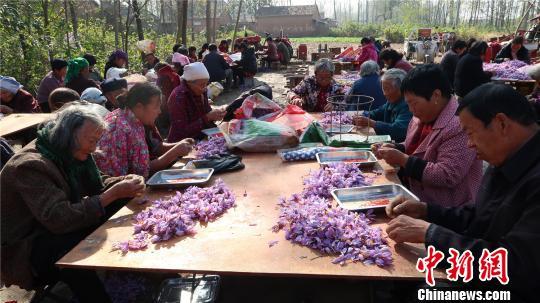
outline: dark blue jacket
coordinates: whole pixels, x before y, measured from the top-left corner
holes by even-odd
[[[404,142],[406,136],[409,123],[412,118],[412,114],[409,110],[409,108],[403,98],[397,103],[392,103],[386,102],[384,105],[377,109],[369,112],[365,112],[364,115],[367,116],[376,121],[374,128],[377,135],[389,135],[396,142]]]
[[[373,105],[372,103],[371,108],[366,107],[358,108],[358,110],[366,110],[370,109],[373,110],[377,109],[386,103],[386,99],[383,94],[379,76],[375,74],[373,75],[366,76],[354,82],[353,86],[350,93],[352,95],[364,95],[369,96],[374,98]],[[350,110],[356,110],[356,108],[352,109]]]
[[[202,61],[207,69],[210,76],[209,82],[216,82],[224,80],[226,76],[225,71],[230,68],[230,67],[222,55],[221,56],[217,51],[211,52],[206,55]]]

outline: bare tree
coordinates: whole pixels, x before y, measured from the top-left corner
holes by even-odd
[[[243,0],[240,0],[238,10],[237,16],[233,33],[232,43],[234,43],[235,42],[238,26],[239,21],[240,17],[240,15],[242,7]]]
[[[209,43],[211,42],[212,36],[211,29],[212,25],[211,14],[211,5],[212,1],[210,0],[206,0],[206,12],[205,16],[206,24],[206,42]]]
[[[66,28],[66,37],[67,51],[68,57],[71,57],[71,52],[69,40],[69,30],[68,7],[68,3],[67,5],[68,0],[64,0],[64,5],[65,21],[67,25]]]
[[[216,28],[217,10],[217,0],[213,0],[214,5],[213,6],[213,10],[212,33],[213,41],[217,41]]]
[[[51,43],[50,37],[49,16],[49,11],[48,13],[49,5],[49,0],[42,0],[41,3],[42,5],[44,25],[45,39],[46,45],[47,43],[48,57],[49,61],[53,58],[53,54],[51,48],[50,41]]]
[[[141,13],[139,5],[137,0],[132,0],[134,15],[136,23],[137,34],[138,36],[138,40],[144,40],[144,32],[141,17]]]
[[[188,10],[188,0],[182,0],[182,44],[187,45],[187,28]]]
[[[119,0],[114,0],[113,6],[113,19],[115,35],[115,49],[119,48],[120,41],[119,40],[120,22],[120,4]]]
[[[183,33],[183,11],[182,13],[183,6],[183,2],[182,0],[178,0],[176,1],[177,7],[177,26],[176,43],[178,43],[181,39],[182,37],[182,44],[186,43],[185,42],[182,35]]]
[[[73,29],[73,36],[75,43],[75,44],[79,49],[80,47],[80,45],[78,35],[78,19],[73,0],[69,0],[68,3],[69,8],[70,12],[72,25]]]

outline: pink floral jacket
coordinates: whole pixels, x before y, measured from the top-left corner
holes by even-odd
[[[110,176],[120,176],[128,174],[135,174],[140,175],[146,178],[149,174],[150,154],[148,146],[145,139],[145,129],[143,124],[134,115],[130,109],[117,109],[105,116],[105,121],[109,124],[109,128],[98,143],[98,150],[95,154],[95,159],[98,166],[103,173]]]

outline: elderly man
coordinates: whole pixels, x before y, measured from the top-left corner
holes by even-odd
[[[0,113],[7,115],[14,113],[32,113],[41,112],[40,106],[35,98],[28,92],[22,88],[23,86],[12,77],[0,76]]]
[[[297,86],[289,91],[287,97],[290,103],[301,107],[308,112],[319,112],[331,110],[332,106],[327,102],[327,98],[337,95],[344,95],[345,93],[343,87],[336,82],[333,78],[335,67],[333,63],[328,59],[324,58],[317,61],[315,65],[315,75],[305,79]]]
[[[361,78],[355,81],[350,92],[350,95],[363,95],[371,97],[374,99],[372,103],[361,106],[357,106],[354,104],[349,105],[350,110],[374,110],[380,108],[386,101],[381,85],[380,76],[379,77],[380,70],[379,65],[374,61],[370,60],[365,62],[361,65],[360,72]],[[355,101],[353,97],[350,101]]]
[[[468,145],[476,151],[478,157],[488,162],[490,166],[485,174],[475,203],[457,207],[446,208],[434,203],[429,204],[400,197],[390,203],[386,209],[387,214],[393,219],[386,230],[390,238],[397,242],[426,243],[447,254],[452,247],[462,253],[468,249],[474,255],[474,261],[479,260],[484,250],[492,251],[502,247],[508,251],[508,266],[509,286],[512,291],[512,301],[519,299],[536,303],[537,297],[536,291],[540,286],[540,280],[535,277],[540,268],[540,135],[535,114],[525,98],[509,86],[489,83],[476,88],[462,100],[457,111],[461,125],[468,135]]]
[[[409,123],[412,118],[412,114],[400,90],[401,83],[406,76],[406,72],[401,69],[394,68],[389,70],[381,77],[382,89],[387,102],[379,108],[368,112],[364,112],[362,116],[358,116],[354,117],[353,122],[355,125],[363,127],[369,126],[373,127],[377,135],[390,135],[395,142],[402,142],[405,140]]]

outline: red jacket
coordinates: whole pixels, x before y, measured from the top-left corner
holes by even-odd
[[[201,131],[204,129],[215,127],[215,124],[206,118],[206,114],[211,111],[206,92],[202,96],[203,101],[196,101],[194,96],[188,88],[185,80],[181,80],[181,84],[174,89],[168,100],[168,105],[170,121],[170,129],[168,137],[168,142],[177,142],[186,138],[202,139],[204,135]]]
[[[164,102],[162,102],[162,111],[167,109],[167,102],[172,92],[181,82],[181,78],[171,66],[167,65],[156,72],[158,77],[156,84],[161,90],[164,96]]]
[[[372,42],[361,47],[361,51],[359,55],[356,59],[356,60],[359,64],[360,65],[365,62],[371,60],[378,62],[378,54],[376,49]]]

